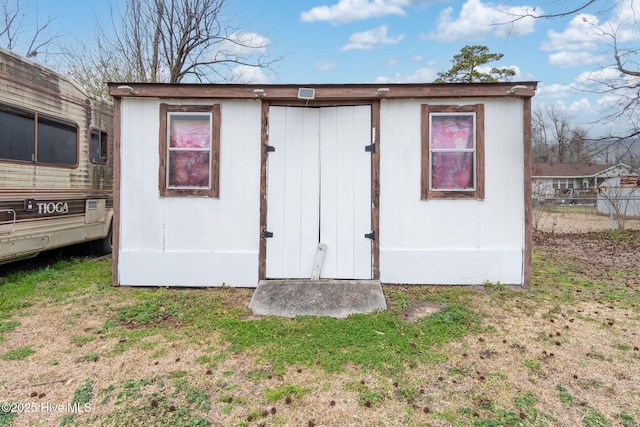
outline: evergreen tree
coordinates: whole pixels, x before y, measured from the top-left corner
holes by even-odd
[[[435,83],[489,83],[501,81],[507,81],[516,74],[514,70],[506,68],[498,68],[494,67],[487,73],[479,71],[481,67],[491,62],[502,60],[503,54],[490,52],[488,47],[479,45],[464,46],[458,54],[454,55],[451,69],[445,72],[439,72]]]

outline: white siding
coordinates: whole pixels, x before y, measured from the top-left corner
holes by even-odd
[[[222,101],[208,100],[206,104],[221,103],[220,198],[190,197],[160,197],[158,186],[159,152],[159,100],[127,98],[122,102],[121,179],[121,216],[119,259],[119,284],[124,285],[196,286],[255,286],[258,278],[260,154],[261,134],[260,103],[256,101]],[[165,100],[163,102],[175,104],[205,103]]]
[[[380,278],[383,283],[446,284],[476,285],[487,281],[522,285],[524,256],[524,157],[522,100],[514,98],[484,100],[437,99],[429,100],[383,100],[381,106],[380,137],[380,208],[379,212]],[[119,284],[126,285],[198,286],[255,286],[258,279],[261,131],[261,106],[258,100],[206,100],[206,104],[221,103],[220,195],[219,199],[195,197],[159,197],[158,183],[159,99],[124,98],[122,102],[121,181],[121,217],[119,263]],[[475,104],[482,102],[485,106],[485,200],[420,200],[421,167],[420,104]],[[192,104],[197,102],[164,100],[161,102]],[[296,183],[281,177],[289,186]]]
[[[439,99],[406,101],[390,100],[382,102],[380,132],[380,280],[384,283],[465,284],[481,284],[487,281],[509,284],[523,284],[524,221],[524,164],[522,99],[513,99],[472,101]],[[421,161],[420,104],[474,104],[480,102],[485,104],[485,200],[420,200]]]

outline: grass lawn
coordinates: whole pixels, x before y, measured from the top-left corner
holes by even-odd
[[[0,281],[0,426],[54,425],[139,426],[468,426],[637,426],[640,421],[640,264],[632,260],[640,251],[640,231],[570,236],[577,250],[569,251],[552,236],[537,240],[532,289],[509,289],[497,283],[476,287],[384,286],[390,308],[386,311],[344,319],[301,317],[294,319],[253,317],[247,307],[253,289],[150,289],[111,287],[111,259],[61,261],[38,271],[11,274]],[[426,301],[442,304],[441,311],[410,323],[406,321],[408,310]],[[594,256],[607,252],[612,263],[599,265]],[[628,265],[614,267],[623,256]]]

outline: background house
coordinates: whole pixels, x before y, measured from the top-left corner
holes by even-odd
[[[609,178],[637,174],[638,172],[626,164],[620,163],[615,165],[609,164],[581,163],[534,163],[532,173],[532,196],[537,197],[562,197],[566,196],[581,197],[595,197],[597,187]]]

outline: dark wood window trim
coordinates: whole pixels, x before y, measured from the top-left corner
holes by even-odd
[[[159,154],[160,158],[159,175],[159,188],[160,196],[164,197],[171,196],[190,196],[219,197],[219,171],[220,149],[220,125],[221,123],[220,104],[208,105],[173,105],[161,103],[160,106],[160,113]],[[210,143],[210,188],[197,189],[191,188],[169,188],[167,181],[167,171],[168,161],[167,154],[168,146],[167,135],[168,115],[173,112],[197,113],[204,112],[212,113]]]
[[[459,106],[457,105],[433,105],[423,104],[421,107],[421,199],[425,200],[430,199],[472,199],[483,200],[485,196],[484,191],[485,184],[484,155],[484,105],[480,104]],[[474,172],[475,186],[475,190],[465,191],[466,190],[452,191],[434,190],[430,188],[430,113],[475,113],[475,168]]]

